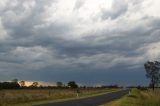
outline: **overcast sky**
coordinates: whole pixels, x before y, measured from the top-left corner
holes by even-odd
[[[143,65],[147,60],[159,60],[160,56],[160,0],[0,0],[0,80],[10,80],[14,78],[17,78],[21,80],[31,80],[53,82],[59,81],[66,82],[72,80],[84,85],[109,84],[131,85],[148,84],[148,80],[146,80]]]

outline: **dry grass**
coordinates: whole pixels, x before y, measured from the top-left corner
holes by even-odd
[[[49,90],[45,89],[37,90],[29,90],[25,89],[27,90],[1,90],[0,93],[0,106],[9,106],[13,104],[23,103],[35,101],[50,100],[63,99],[67,98],[71,98],[76,97],[76,90],[70,89],[53,89]],[[82,89],[81,88],[80,93],[81,91],[80,96],[85,96],[89,95],[96,94],[104,92],[109,92],[117,90],[118,89]]]
[[[160,106],[160,89],[157,89],[154,91],[151,90],[141,91],[137,89],[132,89],[131,93],[128,95],[120,99],[104,105],[102,106]]]

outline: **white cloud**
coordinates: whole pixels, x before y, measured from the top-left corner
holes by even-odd
[[[120,15],[124,15],[124,12],[125,14],[128,9],[128,5],[126,1],[127,0],[113,0],[112,6],[110,10],[108,11],[109,10],[104,10],[103,15],[102,13],[102,18],[105,19],[111,19],[109,18],[113,19],[117,19],[115,18],[122,16]]]
[[[160,1],[158,0],[153,0],[155,1],[151,0],[144,0],[144,2],[142,4],[142,11],[145,15],[149,16],[158,17],[159,19],[160,15],[159,13],[160,9],[160,5],[159,7]]]
[[[143,57],[145,61],[151,60],[149,61],[154,61],[158,60],[159,62],[160,58],[160,45],[159,47],[160,43],[160,42],[155,42],[153,43],[147,44],[142,47],[139,49],[138,50],[139,52],[143,52],[144,53]]]
[[[27,59],[30,63],[31,62],[35,60],[41,60],[45,59],[50,58],[50,53],[51,55],[50,51],[47,50],[47,48],[44,48],[40,46],[36,46],[34,47],[17,47],[16,49],[12,51],[13,55],[14,55],[18,58],[22,59],[26,61]]]
[[[7,2],[10,0],[1,0],[0,3],[0,11],[4,10],[6,8],[7,4]]]

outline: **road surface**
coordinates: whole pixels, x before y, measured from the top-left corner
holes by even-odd
[[[122,90],[124,91],[119,91],[115,92],[102,95],[98,96],[85,98],[81,99],[71,100],[62,102],[52,103],[40,105],[37,106],[99,106],[105,103],[112,101],[121,97],[127,94],[128,94],[129,90]]]

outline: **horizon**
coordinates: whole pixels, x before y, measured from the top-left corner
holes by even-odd
[[[130,85],[149,85],[149,81],[145,75],[144,63],[150,60],[154,61],[156,60],[160,61],[160,39],[159,35],[160,31],[160,13],[159,15],[160,8],[158,4],[160,4],[159,0],[104,0],[71,0],[68,2],[65,0],[22,0],[1,0],[0,3],[0,76],[0,81],[4,81],[11,80],[15,78],[22,80],[40,81],[47,82],[55,82],[60,81],[62,82],[75,81],[80,84],[86,85],[107,84]]]
[[[63,87],[68,86],[67,83],[71,81],[66,82],[65,80],[64,82],[60,81],[54,82],[55,81],[49,82],[42,81],[28,80],[20,80],[16,79],[18,84],[21,86],[20,83],[21,81],[25,81],[25,86],[28,87],[30,86],[35,82],[39,83],[38,84],[37,88],[38,87],[42,86],[45,87],[50,86],[55,87],[58,85],[55,83],[60,82],[64,85],[61,87],[65,86]],[[102,83],[98,83],[93,85],[89,84],[88,85],[86,84],[87,85],[79,83],[75,81],[74,82],[80,87],[85,87],[83,86],[88,87],[100,87],[107,86],[105,87],[110,86],[125,87],[140,87],[138,86],[143,87],[147,87],[150,85],[122,85],[114,83],[107,83],[109,84]],[[0,81],[0,83],[6,82],[10,82],[11,83],[16,81],[12,81],[15,79],[11,80]]]

